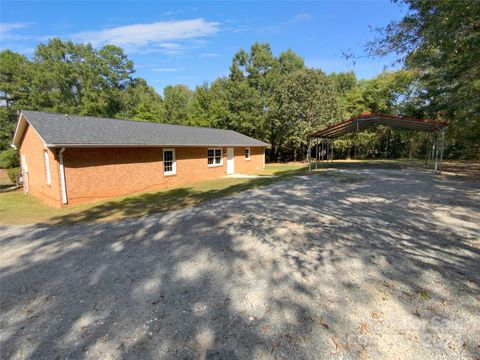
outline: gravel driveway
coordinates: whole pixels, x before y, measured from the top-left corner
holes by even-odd
[[[427,358],[480,358],[480,185],[444,178],[427,171],[365,168],[329,171],[295,178],[188,209],[131,220],[70,226],[1,226],[0,258],[1,282],[0,346],[2,359],[210,359]]]

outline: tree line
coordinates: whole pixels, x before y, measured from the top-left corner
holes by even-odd
[[[165,87],[161,96],[144,79],[135,76],[134,64],[121,48],[109,44],[97,50],[90,45],[55,39],[38,45],[31,59],[9,50],[0,51],[0,150],[6,149],[10,143],[16,120],[16,110],[25,109],[230,129],[271,143],[267,154],[270,161],[300,160],[305,158],[307,149],[306,134],[311,131],[365,112],[373,112],[448,120],[446,157],[466,159],[479,157],[480,122],[479,117],[479,41],[467,40],[451,44],[456,35],[463,36],[468,30],[471,37],[478,40],[478,18],[450,2],[437,2],[444,7],[438,7],[431,2],[409,0],[410,11],[403,23],[395,23],[379,32],[378,37],[367,45],[370,53],[379,56],[395,51],[399,54],[406,54],[403,69],[385,72],[370,80],[359,80],[353,72],[327,74],[320,69],[308,68],[301,57],[290,49],[274,55],[269,43],[254,43],[249,50],[239,50],[233,57],[228,75],[192,89],[180,84]],[[424,133],[380,127],[376,129],[343,137],[335,141],[336,157],[383,158],[414,157],[425,156],[429,137]],[[478,3],[466,2],[473,14],[478,13]],[[477,24],[477,28],[465,29],[464,19]],[[462,46],[455,56],[446,52],[456,46]]]

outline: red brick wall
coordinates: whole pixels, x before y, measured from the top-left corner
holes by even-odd
[[[209,167],[207,161],[207,148],[176,148],[176,175],[164,176],[163,171],[163,149],[159,147],[149,148],[68,148],[63,152],[68,203],[73,204],[88,202],[109,197],[151,190],[181,186],[204,180],[218,178],[226,175],[226,148],[222,148],[223,158],[223,166]],[[245,148],[241,148],[235,148],[235,173],[242,173],[253,172],[263,168],[264,162],[264,148],[251,147],[251,160],[245,160]]]
[[[250,160],[245,159],[245,147],[238,147],[234,149],[235,159],[235,173],[244,173],[246,174],[254,172],[264,168],[264,148],[256,147],[250,147]]]
[[[44,143],[32,127],[28,125],[25,131],[20,147],[20,154],[25,156],[28,168],[28,172],[26,181],[28,182],[28,193],[34,195],[52,205],[60,207],[61,203],[61,195],[59,171],[59,167],[55,152],[44,147]],[[48,186],[46,179],[46,169],[44,155],[44,149],[48,152],[49,163],[51,179],[51,184]]]

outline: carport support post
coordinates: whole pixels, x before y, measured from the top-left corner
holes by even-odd
[[[439,167],[439,172],[443,171],[442,170],[443,162],[443,156],[445,140],[445,131],[446,130],[442,129],[441,134],[441,145]]]
[[[323,164],[323,151],[324,141],[322,137],[320,141],[319,155],[319,159]]]
[[[329,162],[331,154],[331,141],[332,140],[328,139],[328,144],[327,159],[327,163]]]
[[[327,140],[330,142],[328,142],[329,146],[329,150],[327,156],[327,163],[331,155],[331,149],[332,145],[331,143],[331,139]]]
[[[426,150],[425,167],[428,167],[428,162],[430,158],[430,154],[432,141],[432,137],[430,133],[428,133],[428,137]]]
[[[307,160],[309,168],[309,171],[311,171],[311,138],[309,135],[307,138]]]
[[[329,151],[329,141],[327,138],[326,142],[325,155],[325,159],[326,163],[328,163]]]
[[[333,141],[332,139],[331,141],[331,162],[333,163],[334,154]]]
[[[442,128],[442,130],[440,130],[440,141],[437,145],[437,153],[435,157],[435,170],[439,172],[442,172],[443,152],[443,143],[445,139],[445,132]]]
[[[325,159],[325,154],[328,144],[328,139],[324,139],[326,138],[322,139],[323,143],[322,152],[321,151],[322,161],[322,167]]]
[[[438,171],[439,154],[438,143],[438,132],[435,137],[435,152],[434,150],[435,165],[434,167],[435,171]]]

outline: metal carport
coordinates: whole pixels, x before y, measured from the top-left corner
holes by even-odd
[[[333,161],[333,147],[332,140],[347,134],[361,131],[381,125],[390,127],[422,131],[431,133],[431,144],[427,153],[426,162],[427,166],[429,160],[435,160],[435,171],[441,171],[443,157],[444,143],[444,132],[448,124],[447,122],[429,119],[421,119],[396,115],[377,114],[369,113],[363,113],[363,114],[314,132],[308,134],[308,144],[307,159],[309,163],[309,169],[311,169],[312,161],[312,145],[315,146],[315,163],[318,164],[318,161]]]

